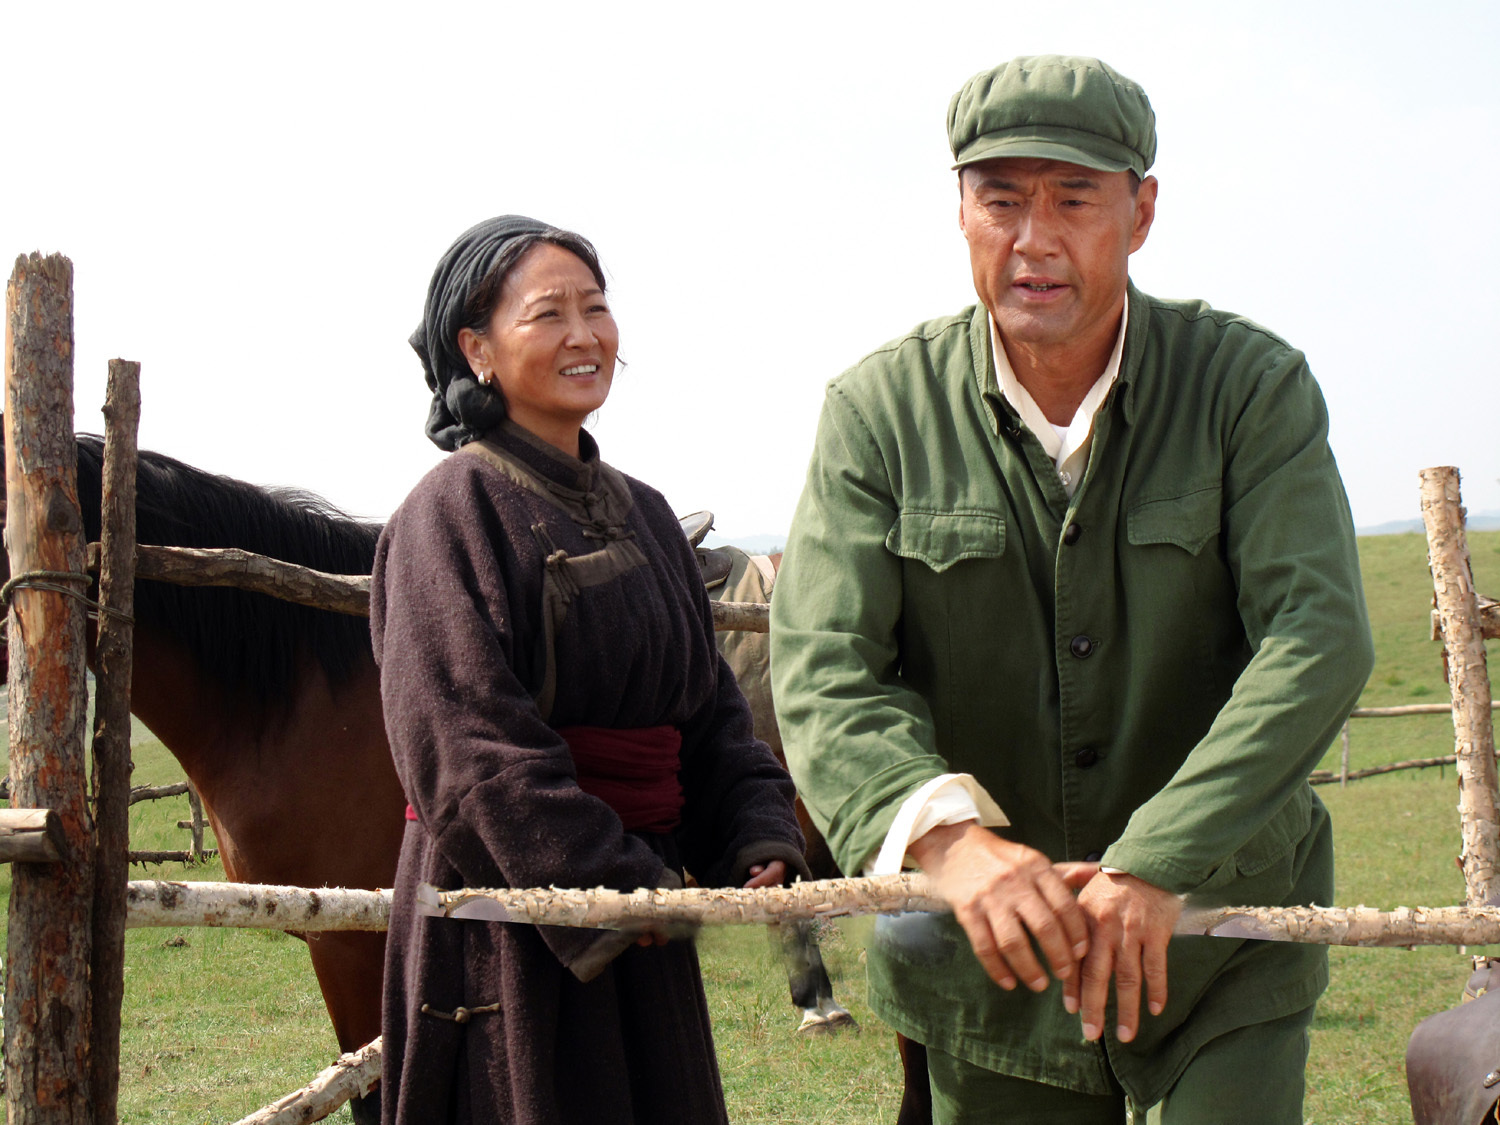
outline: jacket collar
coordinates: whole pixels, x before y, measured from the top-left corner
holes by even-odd
[[[998,431],[1002,425],[1015,426],[1017,417],[1000,390],[992,348],[989,313],[983,303],[971,306],[969,333],[974,372],[981,399],[993,428]],[[1120,398],[1126,420],[1133,423],[1135,418],[1133,384],[1141,366],[1146,346],[1149,299],[1127,279],[1126,299],[1129,305],[1124,345],[1115,386],[1106,400]]]

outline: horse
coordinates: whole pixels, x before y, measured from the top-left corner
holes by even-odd
[[[390,755],[367,621],[228,587],[183,587],[145,580],[136,582],[131,710],[175,756],[201,797],[229,880],[240,882],[369,888],[393,886],[404,823],[405,798]],[[382,525],[352,519],[313,493],[287,488],[264,488],[204,471],[165,455],[143,450],[137,461],[137,540],[142,543],[202,548],[234,547],[335,574],[369,575]],[[302,933],[341,1051],[354,1051],[380,1034],[384,933]],[[836,1004],[808,929],[788,927],[783,936],[793,964],[793,1001],[804,1009],[803,1027],[853,1024]],[[77,435],[78,496],[89,541],[100,538],[102,439]],[[378,1089],[350,1106],[358,1125],[379,1121]]]

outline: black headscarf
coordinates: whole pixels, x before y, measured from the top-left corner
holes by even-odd
[[[425,433],[438,447],[450,452],[481,436],[505,419],[505,403],[500,394],[480,385],[456,340],[465,322],[465,305],[470,294],[482,282],[505,246],[515,238],[543,233],[553,228],[526,216],[504,215],[479,223],[460,236],[440,259],[429,285],[422,323],[408,340],[421,359],[433,397]]]

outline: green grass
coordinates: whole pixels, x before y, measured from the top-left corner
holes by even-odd
[[[298,1087],[338,1054],[302,942],[269,932],[185,929],[129,931],[122,1049],[122,1122],[200,1123],[233,1120]],[[731,1117],[739,1123],[893,1123],[900,1094],[900,1076],[891,1036],[864,1005],[862,953],[870,922],[861,918],[838,925],[824,949],[839,995],[865,1028],[860,1035],[797,1039],[782,969],[762,930],[742,928],[709,931],[699,942]],[[1467,974],[1467,959],[1452,950],[1334,950],[1331,982],[1313,1031],[1306,1121],[1320,1125],[1392,1125],[1409,1121],[1402,1066],[1406,1040],[1417,1021],[1456,1002]],[[1451,904],[1462,900],[1454,773],[1451,768],[1408,772],[1319,788],[1334,817],[1339,863],[1338,903],[1379,906]],[[1378,658],[1362,706],[1447,701],[1438,646],[1427,640],[1430,587],[1420,535],[1368,538],[1360,544]],[[1452,753],[1451,723],[1439,716],[1353,721],[1350,756],[1354,767]],[[187,817],[186,800],[179,798],[133,806],[132,839],[136,848],[185,848],[176,820]],[[1477,533],[1469,539],[1478,587],[1493,593],[1500,585],[1500,533]],[[162,784],[182,774],[160,745],[147,739],[135,747],[136,783]],[[172,864],[149,872],[166,878],[219,879],[223,872],[213,863],[193,871]],[[9,900],[9,869],[0,869],[0,900]],[[1320,765],[1336,770],[1340,751],[1335,744]],[[331,1120],[348,1122],[347,1109]]]

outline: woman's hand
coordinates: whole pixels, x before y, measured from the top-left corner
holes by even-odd
[[[783,885],[787,878],[787,870],[785,862],[781,860],[774,860],[767,864],[755,864],[750,866],[748,870],[750,877],[743,885],[746,889],[766,887],[777,887]]]

